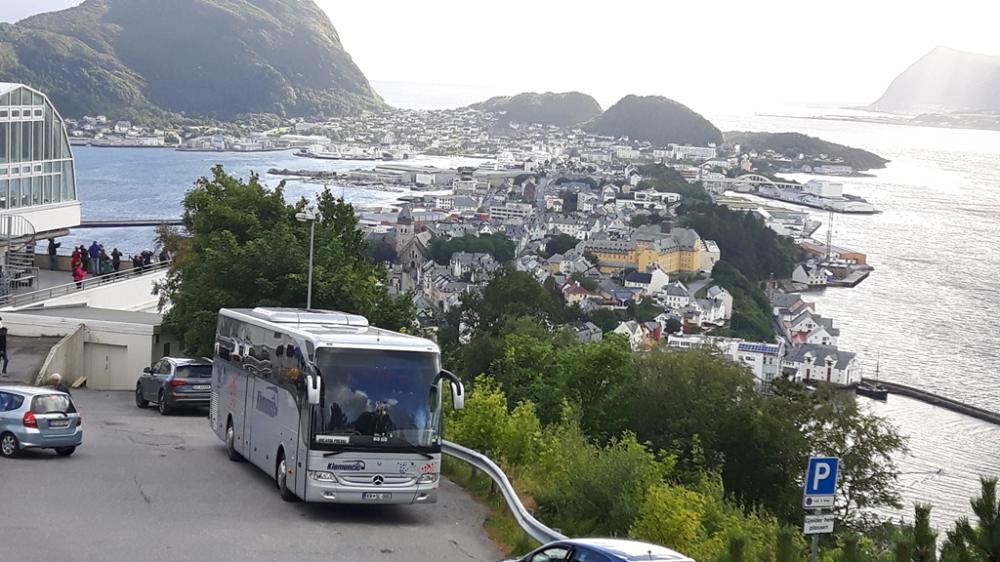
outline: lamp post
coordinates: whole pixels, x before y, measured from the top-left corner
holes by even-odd
[[[311,309],[312,285],[314,242],[315,226],[317,222],[322,222],[322,215],[314,205],[310,205],[294,216],[299,222],[310,222],[310,228],[309,262],[308,267],[307,297],[306,310]]]

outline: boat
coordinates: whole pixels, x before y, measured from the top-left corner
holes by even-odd
[[[882,401],[887,401],[888,394],[888,390],[882,385],[878,381],[880,358],[878,358],[876,368],[876,375],[874,381],[867,381],[863,379],[855,388],[856,395],[863,396],[872,399]]]

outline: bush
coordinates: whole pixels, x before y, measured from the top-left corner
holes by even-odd
[[[563,421],[550,429],[544,441],[542,456],[529,473],[534,486],[533,494],[544,520],[571,536],[625,536],[641,508],[645,492],[653,484],[662,480],[672,466],[672,462],[661,462],[629,433],[602,448],[589,443],[578,422],[569,415],[564,415]]]

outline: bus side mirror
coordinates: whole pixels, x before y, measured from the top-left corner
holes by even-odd
[[[321,389],[321,378],[317,375],[311,374],[306,376],[305,380],[307,393],[307,400],[310,405],[320,405]]]
[[[464,409],[464,386],[459,378],[454,374],[446,370],[441,370],[438,376],[439,379],[447,379],[450,383],[452,394],[453,409],[460,410]]]

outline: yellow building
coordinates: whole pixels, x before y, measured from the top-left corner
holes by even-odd
[[[669,232],[660,232],[658,225],[648,225],[635,230],[628,240],[590,240],[585,243],[585,251],[594,254],[598,259],[598,267],[606,273],[625,268],[646,271],[651,264],[656,264],[669,274],[710,271],[719,257],[718,246],[712,241],[703,241],[694,230],[682,228],[674,228]]]

